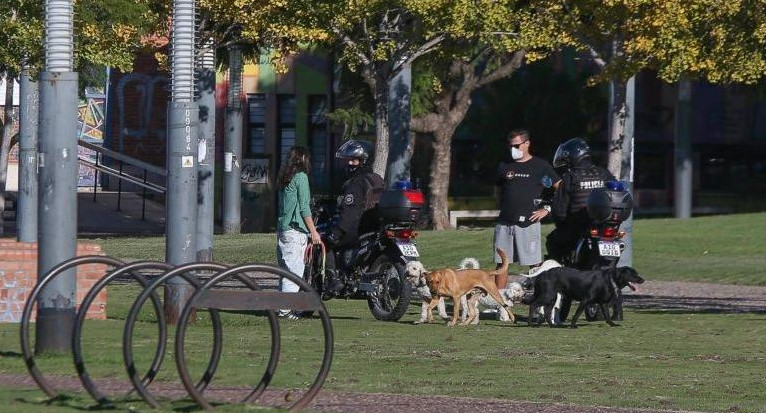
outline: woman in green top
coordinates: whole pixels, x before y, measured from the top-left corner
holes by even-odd
[[[321,242],[321,238],[315,227],[310,208],[310,201],[311,197],[308,178],[308,173],[310,169],[310,153],[304,146],[292,146],[278,175],[279,193],[279,207],[277,233],[277,255],[279,264],[299,277],[303,276],[305,266],[304,255],[309,237],[313,245]],[[281,288],[283,292],[295,292],[300,291],[298,285],[286,279],[282,279],[282,284]],[[295,313],[280,309],[279,315],[292,319],[299,318]]]

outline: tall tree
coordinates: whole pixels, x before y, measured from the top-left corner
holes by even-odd
[[[305,21],[313,21],[315,26],[327,30],[329,44],[341,44],[340,60],[353,70],[360,72],[373,98],[376,133],[374,171],[385,177],[389,149],[389,96],[393,80],[421,57],[439,50],[447,39],[478,39],[484,23],[490,14],[509,7],[510,1],[475,0],[350,0],[331,2],[291,1],[289,6],[304,12],[294,13]]]
[[[480,88],[510,76],[526,61],[533,61],[562,46],[571,43],[566,33],[559,30],[546,10],[528,5],[511,8],[509,3],[486,14],[478,28],[479,35],[474,41],[448,42],[450,48],[428,59],[429,73],[432,78],[433,104],[412,119],[412,131],[432,135],[433,157],[431,162],[429,206],[434,229],[449,229],[448,199],[451,164],[451,143],[456,129],[465,117],[470,106],[472,93]]]

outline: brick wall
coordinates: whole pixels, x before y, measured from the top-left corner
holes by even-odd
[[[20,322],[25,303],[29,294],[36,284],[37,280],[37,266],[38,256],[36,243],[26,243],[3,239],[0,243],[0,322]],[[76,295],[78,309],[84,297],[90,289],[106,272],[107,266],[103,264],[88,264],[77,267],[77,290]],[[101,291],[92,304],[85,318],[94,319],[106,319],[107,292],[106,288]],[[79,243],[77,249],[77,255],[104,255],[99,245],[86,243]],[[36,311],[32,312],[33,320],[36,316]]]

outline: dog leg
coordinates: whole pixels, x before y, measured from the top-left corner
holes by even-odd
[[[578,306],[573,317],[572,316],[571,325],[570,323],[571,328],[577,328],[577,323],[576,325],[577,320],[588,304],[587,301],[581,301]]]
[[[614,323],[609,315],[604,304],[599,304],[599,308],[605,321],[612,327],[619,326],[618,324]]]
[[[508,315],[512,313],[510,313],[503,307],[501,307],[498,312],[500,321],[506,322],[510,321],[510,316]],[[515,319],[514,317],[514,321],[515,323]]]
[[[432,312],[433,308],[437,306],[438,305],[439,297],[432,297],[428,304],[427,309],[426,307],[427,316],[427,320],[428,324],[433,322],[433,317]]]
[[[452,296],[454,308],[453,309],[453,314],[451,319],[448,323],[448,326],[455,326],[457,323],[459,316],[460,312],[461,304],[460,296]]]
[[[468,294],[461,296],[460,300],[462,309],[461,311],[460,318],[461,324],[465,324],[466,320],[468,319],[470,315],[468,309],[468,301],[467,296]]]
[[[446,312],[446,307],[445,302],[443,297],[439,297],[438,308],[438,315],[443,319],[441,320],[446,320],[450,317],[449,316]]]
[[[423,323],[428,320],[427,319],[428,303],[424,301],[421,305],[421,314],[420,319],[413,322],[413,324],[419,324]]]

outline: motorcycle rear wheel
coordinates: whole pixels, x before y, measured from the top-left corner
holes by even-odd
[[[379,272],[383,274],[379,281],[382,287],[380,292],[376,293],[371,292],[367,294],[368,307],[375,318],[382,321],[397,321],[406,313],[411,299],[412,289],[410,284],[407,280],[404,266],[400,264],[392,262],[389,257],[383,255],[376,259],[369,270],[372,272]]]

